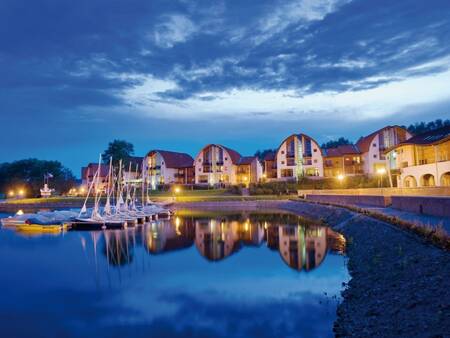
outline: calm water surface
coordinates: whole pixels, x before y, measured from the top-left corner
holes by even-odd
[[[343,253],[345,244],[342,236],[325,227],[309,224],[295,216],[283,214],[190,214],[180,212],[176,217],[127,230],[91,232],[68,232],[62,235],[28,236],[9,229],[0,229],[0,324],[2,337],[323,337],[332,336],[332,327],[343,281],[349,280]]]

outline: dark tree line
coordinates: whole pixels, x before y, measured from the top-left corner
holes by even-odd
[[[321,145],[322,149],[336,148],[337,147],[341,145],[347,145],[352,143],[347,139],[343,137],[338,138],[340,139],[335,140],[331,140]]]
[[[26,193],[26,197],[38,197],[40,194],[40,188],[42,188],[44,183],[44,176],[50,174],[53,176],[50,180],[50,187],[56,190],[57,193],[65,193],[69,190],[76,184],[76,180],[72,172],[57,161],[49,161],[34,159],[25,159],[7,163],[0,163],[0,193],[6,194],[10,191],[16,191],[22,188]]]
[[[259,150],[255,152],[254,156],[255,156],[261,161],[263,161],[266,155],[270,153],[274,153],[278,150],[274,149],[267,149],[263,150]]]
[[[431,121],[427,123],[425,122],[418,122],[414,124],[409,125],[408,127],[404,126],[403,127],[405,128],[411,133],[415,135],[421,134],[430,131],[441,128],[445,126],[449,126],[450,124],[450,120],[448,119],[443,120],[441,119],[436,119],[435,121]]]

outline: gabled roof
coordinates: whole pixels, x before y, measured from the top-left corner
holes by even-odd
[[[94,175],[97,170],[98,170],[99,164],[97,163],[89,163],[87,166],[82,168],[82,177],[86,177],[88,170],[90,175]],[[109,170],[109,165],[103,164],[101,164],[100,167],[100,177],[104,177],[108,176]]]
[[[218,145],[225,149],[228,153],[230,157],[233,164],[238,164],[242,156],[241,155],[241,154],[234,150],[230,148],[224,146]]]
[[[258,157],[254,156],[244,156],[240,158],[238,163],[236,164],[241,165],[251,165],[251,163]]]
[[[284,142],[285,143],[290,137],[295,136],[299,139],[303,139],[301,138],[303,137],[312,141],[316,144],[318,149],[323,157],[324,153],[323,150],[320,146],[319,143],[315,142],[317,141],[311,137],[307,135],[302,133],[297,133],[299,134],[292,134],[285,138],[281,143],[277,149],[277,154]]]
[[[130,157],[129,159],[129,163],[131,163],[132,172],[136,170],[136,166],[138,166],[138,170],[140,171],[142,167],[143,157]],[[127,170],[128,170],[129,167],[124,168]]]
[[[405,141],[401,142],[398,146],[409,144],[426,145],[430,145],[440,143],[450,139],[450,125],[417,135]]]
[[[276,157],[276,152],[268,152],[264,157],[264,161],[274,161]]]
[[[392,125],[394,126],[387,126],[380,129],[364,137],[362,137],[357,141],[356,145],[361,152],[363,153],[368,152],[372,141],[375,136],[379,133],[387,129],[392,128],[398,128],[402,129],[407,130],[397,125]]]
[[[189,154],[177,152],[161,150],[153,150],[149,152],[147,156],[157,152],[158,153],[163,157],[165,164],[166,168],[183,168],[192,167],[194,162],[194,160]]]
[[[341,145],[337,147],[333,148],[324,149],[325,156],[328,157],[338,157],[346,155],[359,154],[361,153],[357,146],[352,144],[348,144],[350,145]]]

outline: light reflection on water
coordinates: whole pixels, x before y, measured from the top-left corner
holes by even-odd
[[[343,252],[345,244],[342,236],[323,226],[311,225],[305,226],[303,220],[291,215],[257,214],[199,215],[179,215],[168,221],[158,221],[137,228],[96,232],[70,232],[57,237],[21,237],[10,230],[0,229],[0,264],[2,268],[1,289],[8,290],[0,300],[0,319],[4,332],[16,337],[28,336],[59,337],[65,332],[75,337],[94,335],[101,337],[129,336],[138,337],[186,337],[287,337],[291,336],[314,337],[332,336],[332,326],[342,281],[348,280],[344,257],[338,254]],[[48,318],[52,318],[52,325],[43,325]]]

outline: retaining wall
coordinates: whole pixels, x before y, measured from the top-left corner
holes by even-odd
[[[370,188],[348,189],[334,189],[312,190],[298,190],[298,196],[315,195],[361,195],[368,196],[366,195],[387,196],[450,196],[450,187],[420,187],[418,188]]]
[[[412,212],[416,213],[429,215],[443,217],[450,217],[450,197],[435,197],[413,196],[392,196],[392,207],[396,209]]]
[[[381,207],[385,207],[391,205],[391,196],[360,195],[321,195],[315,194],[309,195],[308,193],[305,197],[306,200],[315,202],[328,203],[340,205],[360,205]]]

